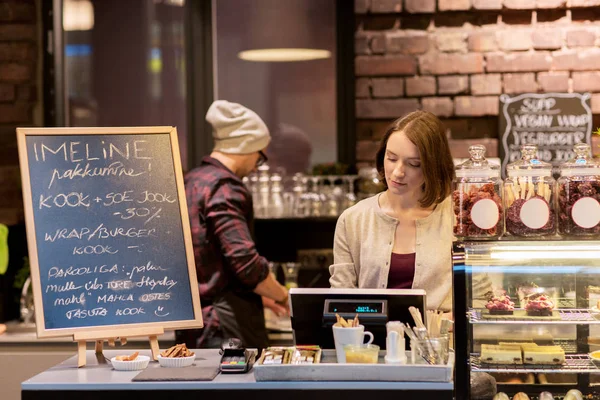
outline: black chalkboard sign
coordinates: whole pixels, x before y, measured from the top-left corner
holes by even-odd
[[[145,127],[141,128],[83,128],[17,129],[37,325],[38,337],[64,336],[82,331],[139,327],[181,328],[202,326],[201,313],[176,131],[173,127]]]
[[[507,164],[520,159],[520,149],[523,144],[538,144],[538,156],[541,160],[552,163],[555,167],[574,156],[573,148],[574,144],[583,142],[591,144],[592,121],[591,100],[590,93],[554,93],[534,94],[522,94],[512,97],[508,95],[500,95],[499,119],[500,151],[503,173],[505,173]]]

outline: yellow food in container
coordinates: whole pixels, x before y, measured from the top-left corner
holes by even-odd
[[[356,345],[352,344],[344,345],[344,349],[346,358],[346,363],[357,363],[376,364],[378,363],[379,349],[379,345],[369,344],[360,344]]]

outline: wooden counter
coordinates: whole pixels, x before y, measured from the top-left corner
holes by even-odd
[[[97,359],[93,351],[88,351],[86,367],[78,369],[76,356],[61,363],[22,383],[22,400],[32,400],[58,398],[67,400],[74,399],[106,399],[109,395],[111,400],[139,398],[150,399],[181,398],[217,398],[221,399],[236,396],[243,396],[253,399],[279,398],[283,396],[286,400],[353,399],[367,399],[371,396],[376,396],[378,400],[402,398],[404,400],[431,398],[440,399],[453,399],[453,382],[369,382],[365,381],[339,382],[256,382],[252,371],[245,374],[226,375],[220,374],[212,381],[189,381],[131,382],[140,371],[117,371],[112,368],[109,362],[103,359]],[[218,365],[220,358],[218,349],[195,350],[197,355],[196,365]],[[119,351],[109,350],[105,352],[107,358],[117,355]],[[148,368],[162,368],[155,362],[151,362]],[[149,350],[141,353],[149,355]]]

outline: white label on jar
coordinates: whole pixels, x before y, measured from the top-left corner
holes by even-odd
[[[591,228],[597,225],[600,221],[600,205],[596,199],[589,197],[585,197],[576,201],[572,209],[571,215],[574,222],[579,226],[583,228]]]
[[[476,202],[473,206],[471,212],[471,217],[472,221],[478,228],[483,229],[490,229],[496,226],[498,222],[499,218],[499,211],[496,202],[490,199],[481,199]]]
[[[520,218],[524,225],[531,229],[539,229],[546,225],[549,219],[550,211],[548,205],[545,201],[540,198],[532,198],[524,203],[520,211]]]

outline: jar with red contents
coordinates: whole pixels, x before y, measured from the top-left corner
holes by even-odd
[[[600,164],[592,158],[590,145],[583,143],[579,143],[574,146],[575,157],[560,165],[560,176],[557,182],[558,192],[557,208],[558,212],[558,230],[561,235],[577,237],[587,237],[600,236]]]
[[[537,145],[526,144],[521,147],[521,159],[512,163],[507,166],[507,177],[504,183],[505,221],[507,235],[519,237],[529,237],[550,236],[556,234],[556,215],[554,209],[554,195],[556,182],[552,176],[552,165],[537,159]]]
[[[501,178],[499,165],[491,164],[484,157],[486,149],[484,145],[474,145],[469,147],[470,159],[456,167],[456,178],[453,184],[453,192],[452,196],[455,219],[453,232],[456,237],[463,239],[491,239],[496,238],[502,234],[504,229],[502,205],[502,192],[503,183]]]

